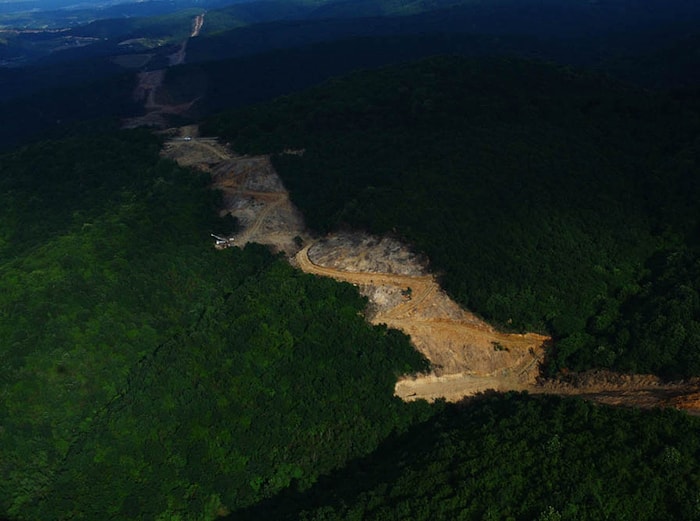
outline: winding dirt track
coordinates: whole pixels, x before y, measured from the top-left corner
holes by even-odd
[[[621,375],[606,371],[593,371],[566,381],[539,379],[539,364],[544,360],[544,345],[550,338],[533,333],[521,334],[510,334],[497,331],[486,323],[467,315],[465,319],[442,318],[438,317],[426,318],[423,312],[434,294],[441,290],[432,276],[411,276],[382,273],[356,273],[318,265],[309,258],[310,244],[296,254],[296,262],[303,271],[360,285],[393,285],[403,288],[411,286],[414,298],[375,316],[370,321],[405,331],[419,350],[428,356],[432,363],[452,358],[458,360],[458,366],[440,374],[436,371],[431,374],[401,379],[396,383],[395,394],[405,400],[425,399],[430,401],[440,398],[456,401],[490,390],[501,391],[527,391],[534,394],[554,394],[578,397],[610,405],[622,405],[646,408],[659,407],[673,407],[685,410],[691,414],[700,415],[700,380],[677,382],[663,382],[652,375]],[[462,345],[473,346],[467,359],[461,358],[449,342],[456,337]],[[507,352],[490,370],[484,370],[500,353],[491,352],[494,345]],[[440,353],[425,348],[426,340],[438,340]],[[479,357],[485,354],[489,363],[483,364]]]

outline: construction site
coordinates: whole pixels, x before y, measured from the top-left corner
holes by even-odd
[[[274,251],[283,253],[292,264],[305,272],[353,284],[369,301],[364,317],[373,324],[385,324],[406,333],[417,350],[431,362],[430,374],[406,375],[396,383],[395,394],[407,401],[420,399],[458,401],[489,391],[526,391],[530,393],[576,396],[606,404],[640,407],[675,407],[700,416],[700,379],[667,383],[652,375],[625,375],[599,370],[553,379],[542,378],[540,369],[550,337],[534,333],[516,334],[499,331],[449,298],[429,272],[427,259],[411,251],[410,247],[390,237],[374,237],[361,233],[340,233],[319,237],[305,227],[302,215],[293,205],[268,156],[238,156],[212,138],[199,138],[196,125],[168,131],[169,137],[162,154],[184,166],[192,167],[210,173],[213,188],[222,192],[224,204],[220,211],[221,217],[229,214],[239,221],[241,229],[234,237],[212,236],[214,248],[243,247],[250,242],[266,245]]]

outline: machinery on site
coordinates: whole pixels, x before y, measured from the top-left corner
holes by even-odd
[[[231,237],[227,238],[216,235],[212,233],[211,235],[215,240],[215,249],[223,249],[231,247],[234,245],[235,238]]]

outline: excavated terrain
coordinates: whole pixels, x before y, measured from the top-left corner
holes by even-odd
[[[290,262],[306,272],[355,284],[369,302],[365,315],[370,322],[398,329],[409,335],[413,344],[432,364],[431,374],[408,376],[396,383],[395,393],[405,400],[445,398],[450,401],[458,401],[488,390],[505,391],[514,390],[542,394],[575,395],[606,404],[646,407],[675,407],[700,415],[700,380],[666,383],[651,375],[622,375],[606,371],[591,371],[554,380],[541,379],[539,366],[550,338],[533,333],[515,334],[500,332],[450,299],[430,273],[427,259],[392,237],[379,238],[360,233],[339,233],[317,239],[305,229],[302,217],[290,201],[286,190],[267,156],[237,156],[213,139],[199,137],[195,126],[169,131],[171,138],[164,147],[163,155],[172,158],[182,165],[195,167],[210,173],[213,187],[224,192],[222,216],[229,213],[238,219],[242,229],[234,238],[234,245],[242,246],[249,242],[261,243],[285,254]]]
[[[340,233],[318,240],[309,251],[309,257],[316,264],[331,267],[342,271],[384,273],[414,276],[423,276],[428,273],[427,268],[428,262],[426,258],[412,252],[397,240],[389,237],[379,238],[360,233]]]
[[[301,214],[291,203],[286,190],[267,156],[241,156],[234,154],[214,139],[200,137],[196,125],[166,132],[172,137],[165,144],[162,154],[184,166],[194,167],[209,173],[212,179],[212,188],[222,192],[223,204],[219,215],[230,214],[238,220],[241,230],[235,237],[235,244],[242,247],[250,241],[268,245],[276,252],[284,252],[290,259],[300,248],[301,244],[310,240],[305,230]]]
[[[523,384],[534,384],[538,373],[538,362],[543,358],[543,345],[547,337],[532,334],[522,335],[500,333],[474,315],[462,309],[445,294],[431,275],[422,274],[422,266],[415,263],[416,257],[395,241],[358,235],[316,243],[298,253],[296,259],[303,271],[327,276],[357,284],[363,294],[369,297],[368,319],[373,323],[382,323],[405,332],[410,336],[415,347],[432,362],[434,377],[459,374],[483,377],[477,381],[485,383],[477,392],[495,387],[487,381],[505,377]],[[397,390],[397,395],[406,396],[401,385]],[[367,270],[379,265],[383,271]]]

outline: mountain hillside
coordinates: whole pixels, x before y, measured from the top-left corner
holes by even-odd
[[[240,520],[270,519],[283,520],[401,520],[495,520],[510,519],[543,521],[562,520],[634,519],[654,521],[660,519],[699,519],[700,511],[696,486],[698,475],[698,421],[671,411],[641,412],[621,409],[611,410],[580,401],[564,401],[554,398],[535,398],[512,394],[488,397],[450,408],[404,435],[389,440],[373,456],[353,462],[346,470],[329,476],[312,489],[302,493],[291,490],[279,497],[226,518]]]
[[[694,0],[272,0],[244,2],[173,0],[19,12],[0,4],[0,377],[0,518],[13,521],[302,520],[700,520],[700,433],[694,413],[700,410],[700,90],[698,80],[700,4]]]
[[[692,232],[698,227],[695,145],[699,119],[694,105],[616,84],[604,78],[541,64],[515,60],[476,61],[459,58],[438,58],[411,65],[357,74],[298,95],[212,119],[206,130],[229,140],[241,152],[277,152],[286,149],[305,149],[304,156],[277,156],[275,163],[292,196],[313,228],[327,230],[350,225],[376,233],[397,233],[428,255],[449,292],[463,304],[506,327],[551,332],[560,342],[555,366],[581,369],[594,365],[615,366],[633,346],[622,339],[611,344],[600,339],[610,334],[624,302],[638,292],[652,255],[697,246]],[[677,358],[672,368],[657,360],[652,370],[696,374],[700,367]],[[696,333],[689,333],[674,349],[692,349]],[[657,343],[657,356],[665,360],[663,341]],[[688,188],[682,193],[673,188],[680,183]]]

